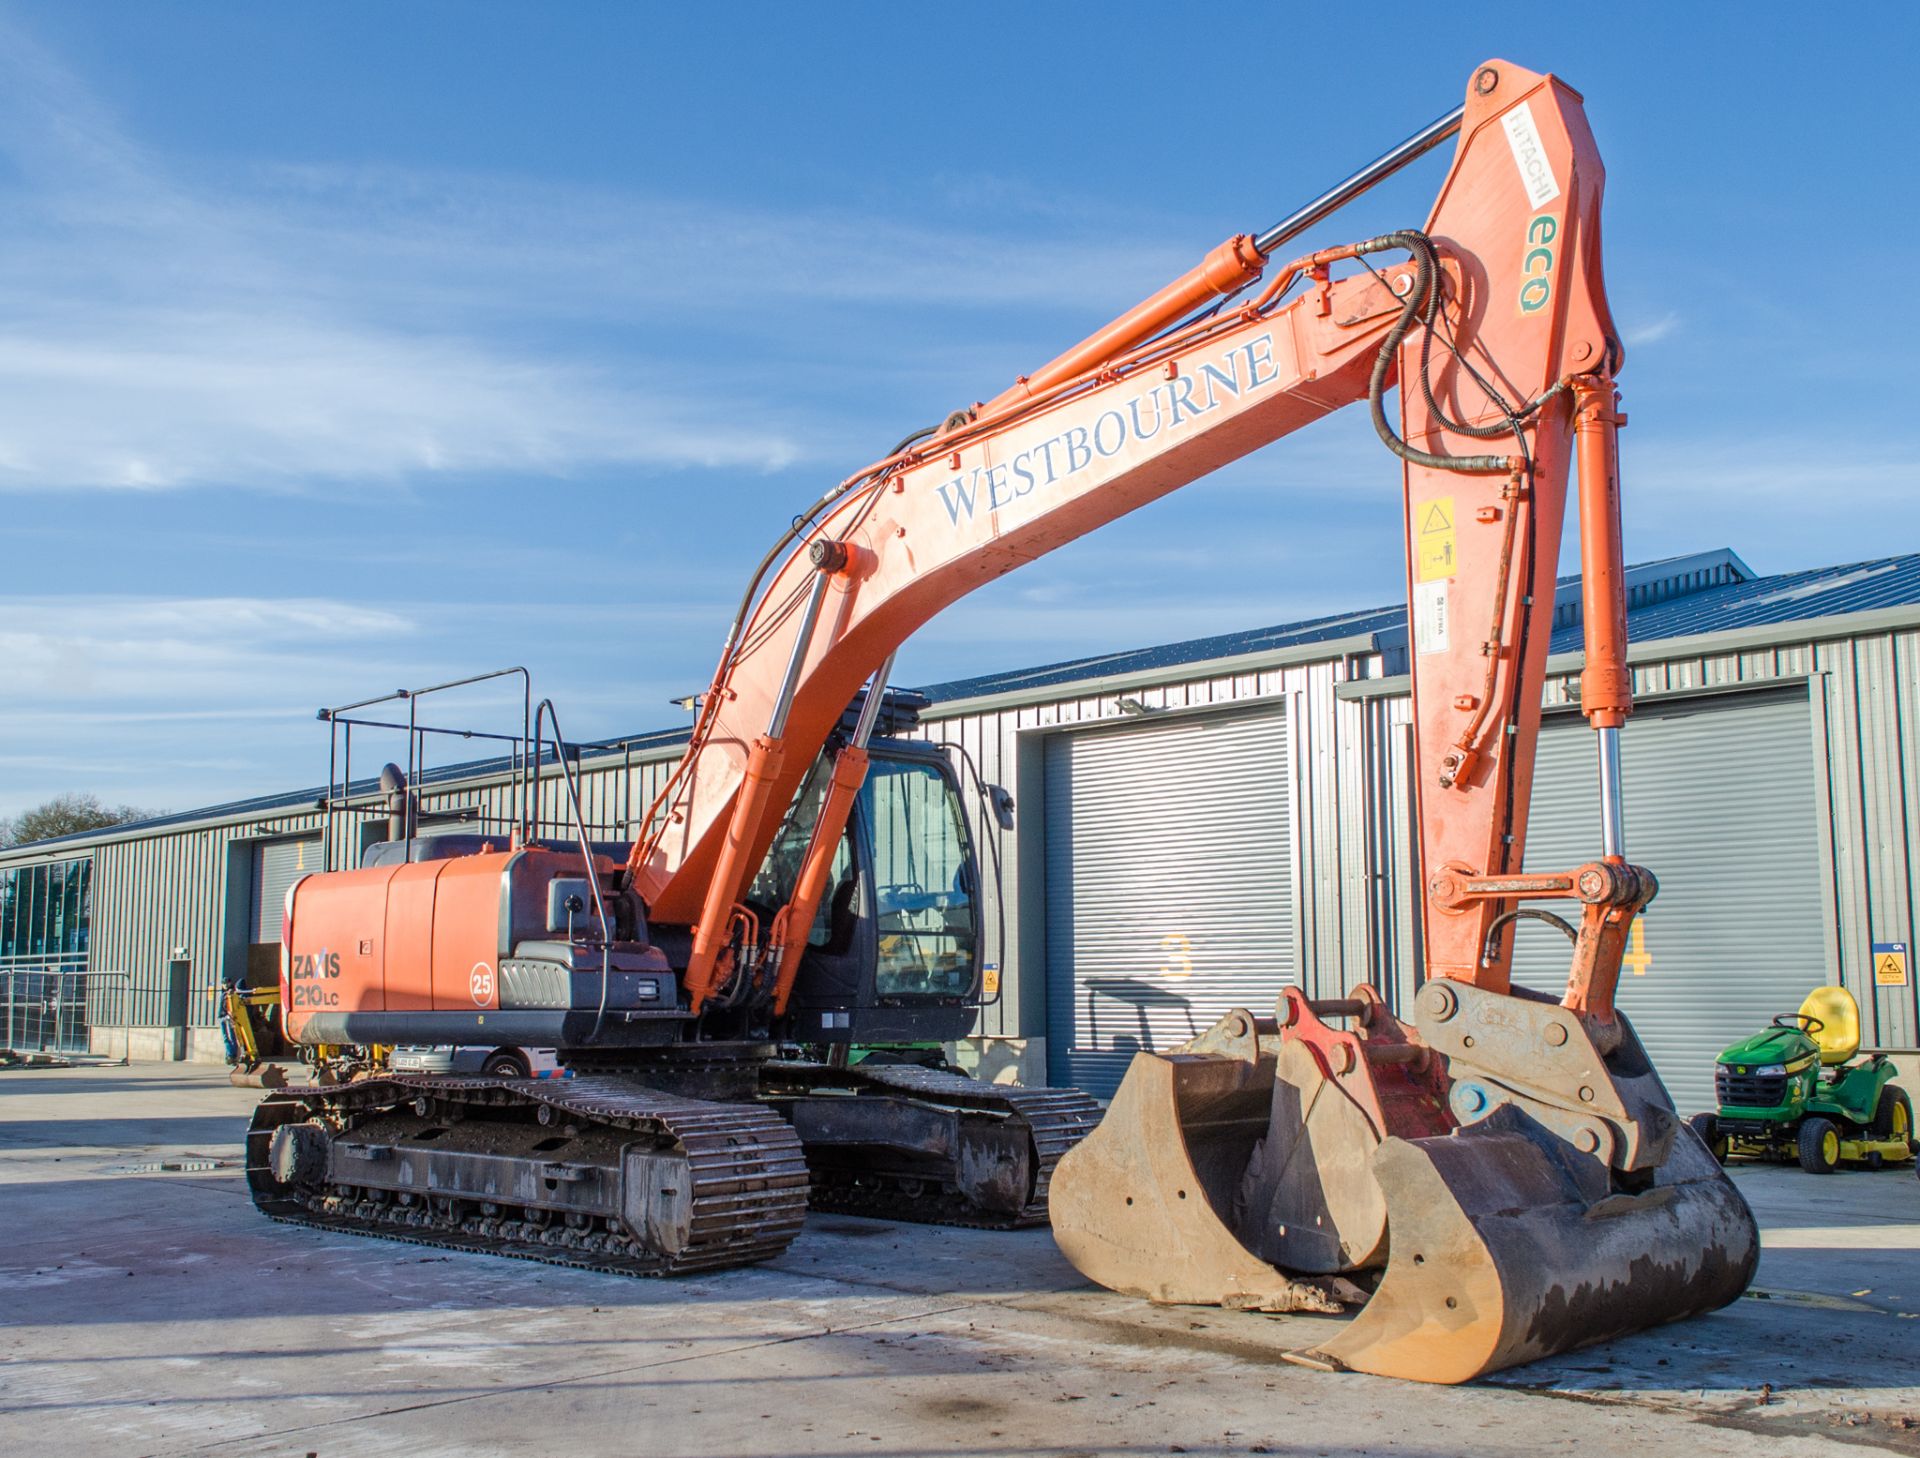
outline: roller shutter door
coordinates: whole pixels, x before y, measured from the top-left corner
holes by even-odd
[[[1712,1064],[1720,1049],[1798,1007],[1808,990],[1831,979],[1819,888],[1819,843],[1809,703],[1803,688],[1788,694],[1744,692],[1638,711],[1621,733],[1628,858],[1653,870],[1662,884],[1659,896],[1642,917],[1622,973],[1619,1005],[1632,1020],[1682,1116],[1713,1107]],[[1575,715],[1551,718],[1543,732],[1526,862],[1530,870],[1569,867],[1596,856],[1600,844],[1593,732]],[[1570,947],[1553,929],[1524,923],[1516,943],[1516,980],[1544,991],[1563,992]],[[1577,920],[1564,904],[1534,903]]]
[[[1044,746],[1049,1079],[1106,1097],[1116,1087],[1136,1049],[1162,1050],[1204,1031],[1235,1005],[1266,1011],[1295,972],[1287,724],[1278,705],[1252,711],[1182,716],[1057,735]]]
[[[255,848],[253,860],[253,884],[250,940],[253,944],[280,943],[286,893],[296,879],[319,868],[320,841],[317,837],[259,843]]]

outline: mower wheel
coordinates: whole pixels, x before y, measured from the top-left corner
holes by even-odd
[[[1841,1139],[1839,1128],[1831,1121],[1820,1116],[1808,1116],[1799,1126],[1797,1143],[1799,1163],[1804,1171],[1819,1174],[1831,1174],[1839,1162]]]
[[[1688,1124],[1718,1162],[1724,1164],[1729,1158],[1730,1140],[1719,1132],[1715,1114],[1700,1113],[1689,1117]]]
[[[1871,1128],[1873,1137],[1882,1140],[1898,1139],[1909,1142],[1913,1136],[1913,1117],[1911,1101],[1907,1093],[1896,1085],[1888,1084],[1882,1089]]]

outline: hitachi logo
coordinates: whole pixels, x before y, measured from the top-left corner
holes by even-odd
[[[1224,401],[1263,388],[1279,378],[1272,333],[1256,337],[1229,352],[1222,363],[1201,362],[1195,374],[1178,376],[1101,412],[1089,425],[1074,425],[994,466],[978,466],[933,486],[953,523],[974,518],[979,507],[997,511],[1035,492],[1070,480],[1096,462],[1118,455],[1129,442],[1147,442],[1166,432],[1175,431],[1221,407]]]

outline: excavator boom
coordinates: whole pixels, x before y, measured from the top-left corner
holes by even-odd
[[[696,927],[689,986],[696,1008],[714,985],[740,900],[827,731],[862,684],[919,625],[982,584],[1348,404],[1370,401],[1378,428],[1403,457],[1422,797],[1422,853],[1436,910],[1427,927],[1432,972],[1504,991],[1511,943],[1498,929],[1512,895],[1480,883],[1521,865],[1539,700],[1547,644],[1570,457],[1580,436],[1587,622],[1609,628],[1591,646],[1586,711],[1611,735],[1627,711],[1612,383],[1622,355],[1605,301],[1598,246],[1603,169],[1576,94],[1556,80],[1496,61],[1478,69],[1467,102],[1361,174],[1374,181],[1458,130],[1458,153],[1425,228],[1322,251],[1275,268],[1267,255],[1298,223],[1227,240],[1188,275],[1001,394],[851,478],[807,519],[803,543],[757,584],[705,696],[690,746],[629,862],[654,919]],[[1382,396],[1395,378],[1403,382],[1401,430],[1388,426]],[[1594,983],[1596,1017],[1608,1015],[1601,978]],[[1349,259],[1364,267],[1337,279],[1331,268]],[[1297,216],[1324,217],[1324,201]]]

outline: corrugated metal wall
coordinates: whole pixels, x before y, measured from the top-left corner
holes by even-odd
[[[1045,1030],[1044,743],[1049,731],[1068,726],[1128,720],[1118,701],[1125,696],[1150,709],[1185,709],[1259,699],[1284,701],[1290,727],[1293,860],[1297,970],[1313,996],[1328,995],[1368,976],[1367,947],[1369,876],[1364,752],[1358,737],[1362,707],[1337,701],[1332,690],[1350,674],[1345,655],[1338,659],[1208,675],[1184,682],[1126,688],[925,720],[922,734],[963,748],[978,762],[983,778],[1011,789],[1018,800],[1015,830],[1000,835],[1009,932],[1001,1003],[984,1011],[978,1031],[988,1036],[1041,1037]]]
[[[1708,645],[1696,653],[1670,653],[1633,664],[1635,694],[1642,699],[1801,683],[1809,690],[1818,851],[1816,871],[1827,945],[1834,960],[1826,975],[1851,989],[1862,1006],[1864,1036],[1872,1046],[1911,1050],[1920,1039],[1915,985],[1877,987],[1871,971],[1873,942],[1914,942],[1920,885],[1920,794],[1909,788],[1920,759],[1920,629],[1904,628],[1795,642],[1764,642],[1757,633],[1744,634],[1750,645]],[[1410,759],[1409,699],[1395,694],[1365,700],[1366,733],[1386,751],[1394,781],[1391,796],[1400,812],[1410,808],[1410,789],[1404,782]],[[1417,928],[1411,916],[1382,941],[1382,975],[1409,992],[1418,967]],[[1386,869],[1405,882],[1411,875],[1411,823],[1405,812],[1383,818],[1398,830],[1384,847]],[[1549,709],[1576,705],[1577,672],[1557,659],[1544,697]]]
[[[1324,996],[1371,976],[1404,993],[1416,969],[1418,928],[1410,893],[1407,705],[1403,694],[1368,697],[1374,685],[1350,684],[1350,661],[1329,648],[1327,659],[1244,669],[1197,666],[1191,679],[1169,683],[1111,681],[1041,702],[989,704],[927,720],[924,736],[966,748],[987,780],[1007,786],[1020,800],[1015,830],[999,835],[1009,927],[1001,1002],[982,1015],[981,1033],[1041,1037],[1045,1023],[1041,836],[1041,742],[1050,728],[1118,717],[1121,696],[1169,709],[1282,696],[1291,726],[1296,940],[1308,990]],[[1909,766],[1920,765],[1920,621],[1884,629],[1836,631],[1749,630],[1731,639],[1638,659],[1633,676],[1642,697],[1798,677],[1811,686],[1822,904],[1839,972],[1862,1000],[1868,1038],[1878,1046],[1913,1047],[1920,1038],[1914,986],[1874,988],[1870,948],[1874,941],[1916,941],[1915,907],[1920,888],[1920,797],[1908,794]],[[172,829],[136,841],[73,842],[38,856],[25,851],[0,856],[5,865],[94,853],[92,967],[127,970],[156,988],[173,947],[184,947],[193,965],[195,1021],[207,1025],[226,944],[228,846],[318,829],[318,811],[294,810],[262,815],[241,825]],[[605,838],[622,839],[673,760],[597,761],[581,771],[583,809]],[[471,813],[482,828],[505,828],[511,792],[499,784],[433,788],[423,796],[425,814]],[[542,785],[543,818],[557,829],[566,825],[564,791],[551,772]],[[357,854],[361,817],[336,816],[336,863]],[[1569,704],[1570,664],[1557,659],[1545,698],[1550,706]]]
[[[1712,1063],[1721,1049],[1797,1006],[1830,966],[1821,912],[1812,740],[1805,681],[1796,679],[1779,687],[1694,695],[1644,706],[1622,733],[1627,849],[1633,860],[1657,869],[1661,893],[1635,924],[1619,989],[1619,1006],[1631,1018],[1680,1111],[1689,1114],[1713,1107]],[[1576,866],[1596,854],[1599,836],[1593,734],[1578,713],[1556,713],[1542,734],[1527,852],[1528,865],[1540,869]],[[1524,985],[1557,995],[1563,987],[1571,949],[1556,931],[1533,922],[1515,925],[1514,977]],[[1533,906],[1578,920],[1567,903],[1536,902]]]
[[[214,993],[227,952],[230,846],[260,838],[251,825],[192,830],[103,844],[96,850],[90,969],[124,971],[133,978],[132,1026],[155,1027],[164,1023],[164,974],[178,947],[191,967],[189,1017],[191,1026],[212,1027],[216,1012]],[[277,817],[272,824],[274,835],[319,830],[323,816],[311,811]],[[250,845],[238,855],[238,872],[244,884],[236,915],[250,919],[252,864]]]
[[[1110,1096],[1138,1050],[1163,1050],[1200,1034],[1237,1005],[1268,1012],[1283,986],[1295,980],[1287,728],[1283,711],[1271,704],[1257,709],[1138,716],[1117,726],[1054,733],[1045,739],[1046,883],[1049,1081]]]

